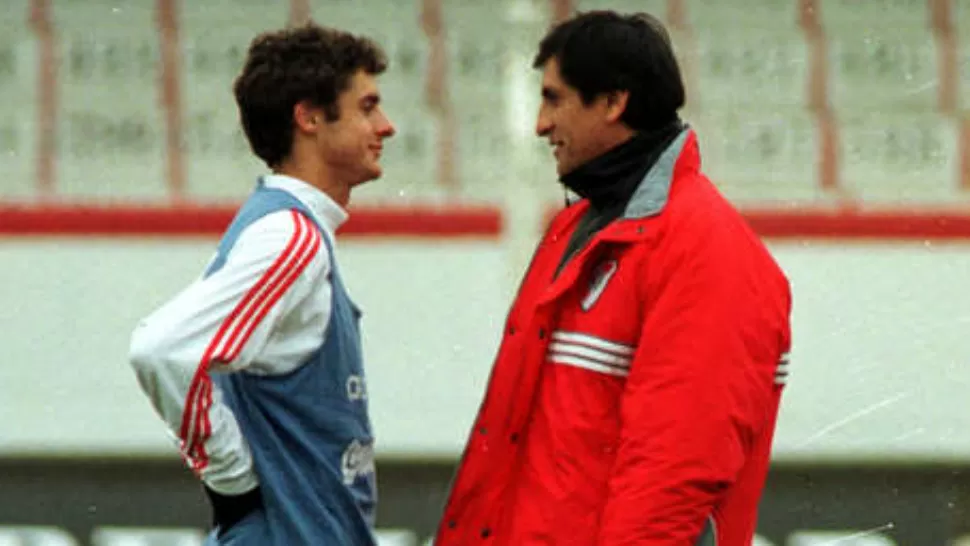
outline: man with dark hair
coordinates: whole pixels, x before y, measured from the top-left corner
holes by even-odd
[[[544,71],[536,132],[552,144],[561,183],[581,198],[556,215],[536,252],[509,313],[484,400],[473,425],[435,540],[436,546],[480,544],[511,545],[644,546],[749,545],[754,533],[790,348],[790,288],[785,276],[762,243],[700,169],[697,136],[677,116],[685,101],[684,84],[664,25],[648,14],[624,15],[604,11],[581,14],[554,27],[542,41],[534,65]]]
[[[221,240],[213,258],[199,279],[140,322],[131,337],[131,361],[141,386],[172,434],[185,460],[202,481],[214,513],[214,528],[206,544],[221,545],[375,544],[373,530],[376,498],[372,435],[361,354],[359,324],[360,313],[344,287],[334,254],[334,233],[347,217],[346,208],[353,187],[379,177],[382,142],[395,132],[381,108],[376,79],[387,67],[385,53],[369,39],[312,24],[264,34],[255,38],[233,88],[243,128],[253,151],[273,173],[260,178]]]

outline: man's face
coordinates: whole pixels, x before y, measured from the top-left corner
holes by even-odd
[[[552,147],[557,166],[557,171],[560,176],[566,174],[608,150],[611,145],[606,134],[611,122],[612,109],[604,97],[597,97],[588,105],[584,105],[578,91],[562,80],[557,59],[553,56],[544,64],[541,93],[542,97],[537,119],[536,131],[538,136],[547,138]]]
[[[363,71],[359,71],[352,77],[350,85],[337,99],[339,118],[335,121],[326,123],[318,135],[318,145],[326,165],[337,177],[351,187],[381,177],[382,169],[379,162],[385,139],[394,135],[395,129],[380,106],[380,96],[375,77]]]

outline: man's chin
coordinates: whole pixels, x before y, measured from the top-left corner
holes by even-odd
[[[368,169],[354,185],[355,186],[361,185],[378,179],[383,175],[383,169],[379,166],[375,166]]]

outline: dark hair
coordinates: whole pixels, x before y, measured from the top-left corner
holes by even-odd
[[[593,11],[579,14],[553,27],[542,40],[533,64],[534,68],[541,68],[552,58],[556,58],[563,81],[577,90],[585,105],[604,93],[626,90],[630,94],[626,108],[621,120],[633,130],[655,130],[675,120],[679,109],[685,105],[685,89],[680,69],[668,34],[663,24],[654,16],[644,13],[622,15],[612,11]]]
[[[361,70],[374,75],[383,73],[387,67],[387,57],[383,50],[371,39],[310,22],[304,25],[261,34],[252,39],[242,71],[234,82],[233,88],[242,126],[253,152],[272,168],[285,159],[291,151],[294,124],[293,109],[298,102],[305,101],[322,108],[327,121],[339,119],[338,96],[347,89],[354,74]]]

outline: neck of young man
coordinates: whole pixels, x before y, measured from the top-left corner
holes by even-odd
[[[345,182],[323,163],[318,161],[300,161],[293,159],[284,162],[274,170],[275,173],[298,179],[316,188],[326,194],[342,208],[346,209],[350,199],[350,184]]]

